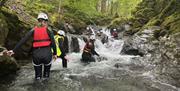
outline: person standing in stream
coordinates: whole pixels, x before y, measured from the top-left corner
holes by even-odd
[[[46,79],[49,78],[50,74],[51,63],[52,57],[56,59],[57,58],[56,51],[55,52],[56,48],[54,37],[54,35],[50,27],[48,27],[48,18],[47,14],[43,13],[39,13],[37,18],[38,20],[38,21],[37,25],[26,34],[24,38],[22,38],[18,44],[17,44],[13,50],[9,50],[8,53],[9,57],[10,56],[16,53],[19,48],[29,39],[32,37],[33,37],[32,50],[32,54],[33,62],[35,73],[35,80],[40,80],[42,77]],[[52,55],[51,48],[55,51],[54,52]],[[44,72],[42,72],[42,66],[44,66]]]
[[[64,45],[65,33],[63,30],[58,30],[60,31],[57,31],[54,37],[56,45],[56,47],[57,57],[62,59],[62,64],[63,68],[67,68],[67,64],[66,53],[64,49],[66,48],[64,47],[69,45]]]

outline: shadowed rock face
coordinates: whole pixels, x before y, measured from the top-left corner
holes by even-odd
[[[9,31],[7,27],[8,27],[6,20],[2,19],[4,18],[4,15],[0,13],[0,23],[1,21],[0,28],[0,45],[4,45],[5,40]]]
[[[80,51],[79,47],[79,43],[77,38],[76,37],[72,37],[71,41],[72,39],[71,44],[71,51],[74,52],[79,52]]]
[[[0,73],[1,71],[0,77],[6,76],[6,75],[14,73],[19,69],[19,65],[17,64],[16,60],[10,57],[6,56],[0,56]]]
[[[130,46],[126,45],[123,46],[123,51],[122,49],[121,54],[132,55],[136,55],[143,56],[144,54],[137,49],[130,48]]]
[[[7,10],[2,9],[0,15],[0,20],[2,23],[0,25],[0,45],[6,47],[8,49],[13,49],[14,47],[20,39],[24,36],[27,31],[28,33],[28,30],[31,30],[27,28],[28,26],[19,20],[18,16],[11,12],[10,12]],[[17,55],[14,56],[17,58],[25,58],[25,57],[27,58],[28,56],[26,51],[31,47],[31,45],[29,42],[24,45],[23,44],[22,50],[27,50],[25,51],[18,51]]]
[[[158,40],[154,38],[154,34],[152,33],[157,29],[151,28],[153,29],[145,30],[139,32],[133,36],[130,37],[125,43],[123,49],[121,53],[123,54],[134,55],[141,55],[141,52],[143,55],[142,60],[146,62],[150,62],[151,64],[156,65],[152,70],[152,71],[158,75],[159,75],[157,78],[162,81],[165,82],[169,82],[169,83],[179,87],[180,80],[179,82],[180,73],[179,64],[180,64],[179,60],[180,56],[179,54],[180,50],[179,42],[179,33],[172,35],[168,36],[166,35],[163,37],[159,37],[159,39]],[[119,67],[119,65],[115,65],[115,67]]]
[[[14,58],[4,55],[3,54],[5,53],[1,53],[5,50],[7,50],[5,48],[1,47],[0,48],[0,54],[1,52],[0,59],[0,70],[1,74],[0,72],[0,77],[3,77],[8,75],[11,74],[15,73],[19,68],[21,66],[19,66]]]
[[[64,38],[64,43],[63,44],[65,52],[66,53],[70,52],[69,51],[69,46],[68,48],[69,44],[68,43],[69,41],[66,35]]]

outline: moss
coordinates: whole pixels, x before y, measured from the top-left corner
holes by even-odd
[[[26,32],[29,32],[26,30],[30,30],[29,26],[30,28],[30,26],[19,20],[18,15],[17,17],[16,13],[12,12],[12,11],[5,7],[3,7],[2,9],[1,7],[0,20],[1,21],[5,22],[3,24],[3,26],[1,26],[1,30],[2,28],[4,32],[5,35],[6,33],[6,37],[4,42],[3,43],[4,46],[8,49],[13,49],[14,47],[20,39],[24,36]],[[23,52],[18,52],[16,56],[17,57],[21,58],[25,56]],[[31,45],[30,43],[30,45],[26,45],[24,46],[28,46],[30,47]],[[4,37],[5,36],[0,36],[0,37]],[[24,48],[21,49],[25,50]],[[13,35],[16,34],[16,36]]]
[[[20,67],[16,62],[14,58],[11,58],[7,56],[0,56],[0,69],[1,73],[0,76],[4,76],[10,74],[15,73]]]
[[[135,17],[141,17],[146,18],[150,18],[156,15],[155,14],[155,13],[153,8],[146,8],[138,10],[135,14]]]
[[[111,23],[107,26],[110,28],[116,28],[120,27],[126,23],[127,23],[127,19],[125,18],[115,18],[115,19],[111,21]]]
[[[113,18],[108,16],[96,16],[90,19],[92,20],[94,24],[101,26],[105,26],[109,24],[113,21]]]
[[[143,27],[146,28],[149,26],[160,26],[162,22],[162,20],[157,18],[158,17],[153,17],[152,19],[148,21],[148,23]]]
[[[7,23],[5,19],[5,17],[1,12],[0,14],[0,23],[1,21],[0,26],[0,45],[4,46],[4,43],[7,36],[8,32],[9,31],[7,27],[8,27]]]
[[[161,30],[159,28],[158,30],[154,30],[153,34],[154,38],[158,39],[160,36],[160,34]]]
[[[162,19],[172,14],[173,13],[175,13],[178,1],[175,0],[171,0],[168,4],[162,11],[159,15],[160,19]]]
[[[133,24],[133,27],[136,28],[143,26],[139,21],[135,21]]]
[[[155,33],[155,37],[158,38],[160,36],[164,36],[164,34],[171,34],[176,33],[180,31],[180,4],[179,0],[165,0],[167,1],[161,0],[143,0],[138,6],[136,9],[137,10],[132,13],[134,14],[133,17],[134,17],[133,24],[133,28],[142,28],[139,30],[145,29],[143,28],[148,28],[150,26],[161,26],[163,30],[164,29],[168,31],[156,31]]]
[[[74,16],[72,14],[66,13],[62,19],[72,25],[76,31],[77,34],[81,34],[86,27],[87,26],[85,22]]]
[[[180,32],[180,12],[177,12],[173,14],[168,17],[167,16],[161,26],[165,26],[170,28],[168,29],[171,30],[173,34],[174,33]]]

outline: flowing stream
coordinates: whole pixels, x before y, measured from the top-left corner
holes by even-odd
[[[153,65],[151,65],[141,60],[138,59],[142,58],[138,56],[120,55],[120,52],[125,41],[121,40],[115,40],[111,38],[110,38],[108,43],[104,44],[102,44],[100,40],[97,39],[95,43],[96,51],[100,54],[100,58],[95,56],[97,62],[93,62],[88,64],[81,63],[80,59],[81,59],[82,50],[85,44],[83,40],[80,38],[78,38],[79,43],[81,51],[78,53],[69,53],[67,56],[68,60],[69,60],[67,69],[63,69],[62,66],[61,59],[57,59],[57,60],[53,62],[51,70],[51,75],[49,80],[44,80],[40,82],[38,82],[34,81],[34,71],[33,67],[31,63],[26,65],[22,67],[14,81],[11,84],[7,85],[5,91],[178,91],[178,88],[175,87],[165,83],[161,83],[161,82],[156,80],[154,76],[156,75],[151,72]],[[109,33],[104,31],[104,33],[108,34]]]

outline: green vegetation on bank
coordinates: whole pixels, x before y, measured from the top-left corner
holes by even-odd
[[[178,0],[143,0],[137,7],[135,11],[133,13],[134,16],[131,19],[131,20],[133,23],[133,29],[135,29],[130,31],[134,33],[142,29],[147,28],[150,26],[160,26],[162,29],[158,31],[161,32],[165,30],[167,30],[166,33],[168,34],[172,34],[176,33],[180,31],[180,1]],[[136,30],[137,29],[139,30]]]

